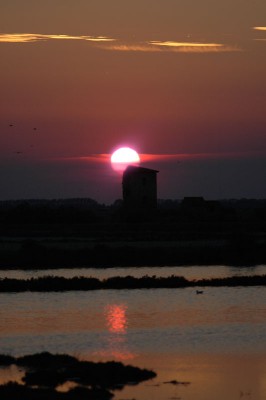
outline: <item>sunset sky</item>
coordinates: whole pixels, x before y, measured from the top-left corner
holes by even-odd
[[[182,198],[186,196],[203,196],[208,199],[235,198],[266,198],[266,0],[134,0],[0,0],[0,89],[0,199],[90,197],[100,202],[110,203],[121,196],[121,177],[110,167],[109,156],[118,146],[132,146],[140,155],[144,166],[158,170],[158,198]]]

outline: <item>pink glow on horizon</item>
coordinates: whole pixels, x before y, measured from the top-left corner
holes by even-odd
[[[254,152],[237,152],[205,153],[185,153],[165,154],[139,153],[140,165],[143,163],[155,162],[182,161],[186,160],[207,159],[236,159],[261,156],[266,156],[266,153],[263,151],[256,151]],[[98,154],[91,154],[87,156],[73,157],[64,157],[57,160],[65,161],[82,161],[90,163],[99,163],[103,164],[110,163],[112,153],[100,153]],[[132,165],[137,163],[131,162],[133,163],[127,163]]]

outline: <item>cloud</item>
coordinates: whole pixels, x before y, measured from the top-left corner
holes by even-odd
[[[104,163],[111,162],[111,154],[101,153],[103,154],[91,154],[87,156],[71,157],[65,157],[57,159],[55,160],[68,161],[82,161],[88,163]]]
[[[129,43],[131,44],[124,44],[126,43],[121,44],[117,43],[118,44],[113,44],[104,46],[103,48],[107,50],[127,52],[158,52],[162,51],[158,48],[153,47],[150,45],[146,43],[135,44]]]
[[[80,40],[94,42],[105,42],[114,41],[115,39],[103,36],[73,36],[69,35],[45,34],[22,33],[12,33],[10,34],[0,34],[0,42],[9,43],[26,43],[42,41],[53,40]]]
[[[118,43],[105,45],[103,49],[116,51],[135,52],[163,52],[186,53],[194,53],[229,52],[242,51],[237,47],[223,44],[211,43],[190,42],[160,41],[150,41],[142,43],[136,44],[132,43],[126,44],[120,44]]]
[[[266,26],[259,26],[251,28],[256,31],[262,32],[266,32]],[[266,40],[265,36],[264,38],[258,38],[252,39],[255,41],[262,41],[262,42],[266,41]]]
[[[265,151],[261,151],[259,152],[237,152],[205,153],[179,153],[165,154],[139,153],[140,161],[142,163],[159,162],[157,163],[175,161],[179,163],[181,162],[193,160],[230,159],[243,159],[253,157],[265,157]],[[111,153],[103,153],[101,154],[92,154],[85,156],[69,157],[57,158],[56,161],[82,162],[86,163],[107,164],[111,163]]]
[[[154,46],[160,46],[158,47],[169,49],[170,51],[177,52],[183,52],[187,53],[192,52],[192,53],[199,52],[221,52],[240,51],[240,49],[236,47],[230,46],[224,44],[218,43],[216,43],[188,42],[164,41],[151,41],[150,44]]]
[[[63,34],[46,34],[24,33],[2,33],[0,36],[0,43],[30,43],[54,40],[79,40],[95,43],[101,46],[102,49],[113,51],[132,52],[168,52],[191,53],[229,52],[240,51],[240,49],[236,47],[218,43],[184,42],[170,41],[151,41],[132,43],[126,43],[120,42],[116,39],[110,37],[104,36],[69,35]]]
[[[266,26],[261,26],[259,27],[258,25],[257,27],[253,27],[254,30],[262,31],[266,31]]]
[[[184,42],[166,41],[151,41],[150,43],[153,45],[163,46],[172,47],[221,47],[224,45],[222,44],[212,43],[208,43],[190,42]]]

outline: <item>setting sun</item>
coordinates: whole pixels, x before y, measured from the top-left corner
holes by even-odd
[[[114,152],[111,157],[111,163],[114,170],[119,172],[123,172],[129,164],[130,165],[134,165],[139,164],[140,160],[139,154],[133,149],[128,147],[122,147],[114,151]]]

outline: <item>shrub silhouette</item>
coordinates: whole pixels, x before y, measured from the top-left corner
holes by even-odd
[[[13,363],[21,367],[25,368],[25,374],[22,379],[25,384],[24,386],[16,383],[9,383],[4,385],[0,385],[0,396],[1,400],[22,400],[26,399],[31,400],[86,400],[90,399],[95,400],[109,400],[113,395],[112,391],[118,388],[121,388],[127,384],[136,384],[140,382],[154,378],[157,375],[152,371],[128,365],[126,366],[119,362],[102,362],[98,363],[87,361],[80,361],[74,357],[67,355],[54,355],[47,352],[15,358],[11,357]],[[78,386],[66,393],[59,393],[54,389],[59,385],[69,381],[75,382]],[[7,360],[7,356],[0,355],[0,360],[4,364]]]
[[[222,278],[217,278],[194,280],[190,281],[183,277],[173,275],[168,277],[145,276],[138,278],[130,276],[122,277],[112,277],[102,280],[95,278],[77,277],[69,278],[46,276],[48,277],[33,278],[24,280],[20,279],[12,279],[8,278],[0,279],[0,292],[28,292],[26,291],[43,292],[70,291],[75,290],[77,291],[119,289],[135,289],[180,288],[202,286],[210,287],[235,286],[262,286],[266,285],[266,275],[242,276],[237,276]]]

